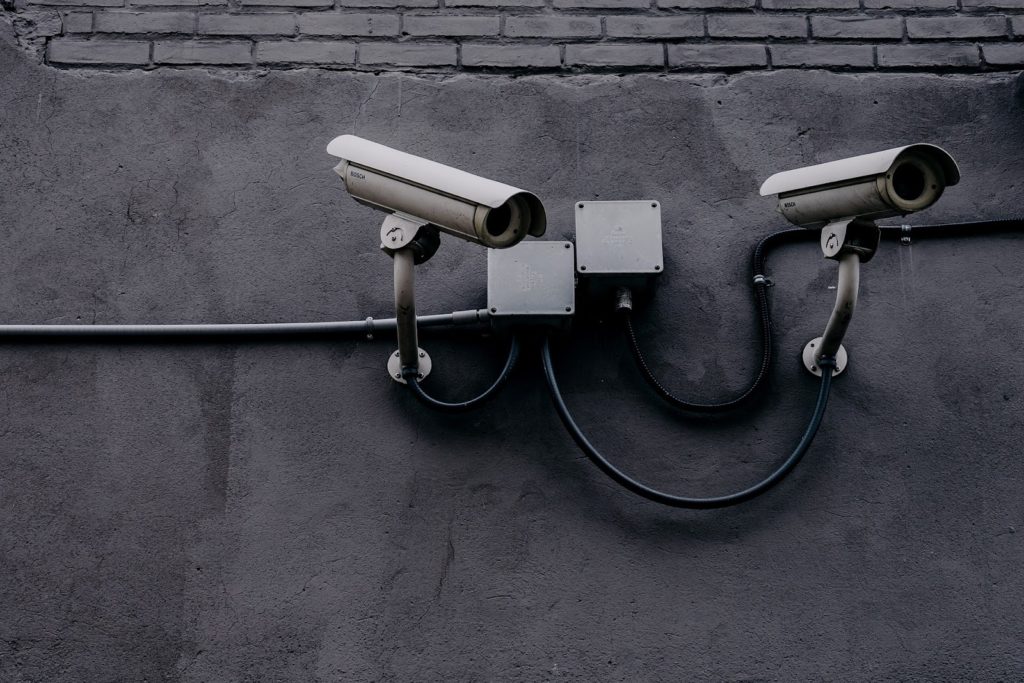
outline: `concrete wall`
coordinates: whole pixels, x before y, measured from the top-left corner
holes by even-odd
[[[1024,672],[1022,651],[1022,344],[1019,238],[1009,236],[887,247],[864,269],[862,305],[848,338],[852,367],[837,383],[825,424],[803,466],[775,491],[738,509],[699,513],[667,510],[624,493],[589,466],[560,427],[542,385],[536,353],[527,353],[509,388],[485,409],[461,418],[429,413],[387,377],[382,366],[392,340],[177,344],[7,344],[0,347],[0,679],[13,681],[540,680],[1017,680]],[[918,140],[944,143],[960,161],[965,179],[915,224],[1017,213],[1024,169],[1024,95],[1016,75],[846,74],[786,71],[743,75],[425,76],[303,70],[265,73],[58,71],[31,61],[7,29],[1,41],[0,319],[6,322],[222,322],[355,319],[390,311],[390,261],[376,249],[379,217],[346,197],[323,149],[333,135],[351,132],[535,190],[550,207],[550,239],[571,238],[575,199],[652,198],[662,201],[667,267],[658,294],[639,316],[644,341],[666,383],[687,396],[715,398],[743,386],[757,362],[748,278],[748,251],[759,236],[783,227],[771,200],[755,196],[760,181],[776,170]],[[756,479],[789,451],[811,406],[817,384],[799,368],[798,351],[831,310],[835,268],[810,245],[784,249],[769,264],[779,353],[768,391],[753,409],[720,421],[689,421],[662,406],[637,376],[620,332],[607,320],[581,324],[555,348],[567,399],[595,442],[636,475],[678,492],[723,493]],[[418,275],[423,313],[483,306],[486,261],[482,250],[450,239]],[[423,338],[437,365],[428,385],[439,395],[464,396],[485,386],[505,352],[502,339],[437,334]]]

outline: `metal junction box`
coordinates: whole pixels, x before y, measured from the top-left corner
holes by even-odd
[[[577,271],[582,280],[586,277],[590,289],[599,293],[622,286],[638,289],[647,287],[663,269],[660,203],[654,200],[634,200],[630,201],[599,201],[577,202],[575,206],[576,227]]]
[[[509,249],[488,249],[488,308],[495,328],[506,328],[518,325],[535,325],[567,328],[575,309],[574,249],[572,243],[561,241],[524,241]]]

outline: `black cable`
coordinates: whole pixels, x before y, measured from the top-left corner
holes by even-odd
[[[507,381],[518,359],[520,346],[517,336],[513,336],[505,365],[492,385],[482,393],[474,398],[459,402],[447,402],[439,400],[427,394],[417,379],[415,370],[411,368],[403,368],[402,373],[413,393],[419,401],[437,410],[448,412],[463,412],[476,407],[490,398],[502,388]]]
[[[552,399],[561,420],[577,444],[594,464],[614,481],[630,491],[649,500],[672,507],[696,509],[709,509],[726,507],[745,502],[767,491],[787,476],[800,461],[808,449],[819,427],[827,405],[832,376],[831,368],[835,366],[835,358],[822,358],[818,365],[826,370],[822,375],[817,401],[809,422],[798,444],[786,460],[767,477],[754,485],[735,493],[721,496],[702,498],[685,497],[661,492],[637,481],[617,468],[600,453],[589,441],[574,420],[560,392],[554,372],[550,349],[550,339],[545,339],[542,351],[544,372]]]
[[[818,240],[817,232],[801,228],[776,232],[761,239],[755,248],[752,260],[752,286],[758,316],[762,350],[761,363],[753,382],[735,397],[720,402],[708,403],[689,401],[677,397],[656,378],[643,356],[632,322],[632,317],[628,309],[624,310],[623,317],[626,334],[632,354],[641,373],[654,390],[668,403],[678,408],[701,413],[719,413],[734,409],[754,396],[767,378],[772,363],[772,329],[767,290],[771,283],[765,276],[766,257],[770,251],[784,244]]]
[[[757,393],[768,376],[772,359],[772,329],[767,289],[771,284],[765,273],[768,254],[776,248],[785,244],[817,241],[820,235],[817,231],[799,228],[776,232],[761,239],[755,248],[752,260],[753,278],[752,283],[762,345],[761,364],[753,381],[735,397],[718,402],[702,402],[690,401],[677,397],[655,377],[641,350],[629,309],[623,310],[623,321],[631,352],[644,378],[661,398],[675,407],[693,412],[711,414],[729,411],[747,402]],[[880,226],[882,238],[891,241],[937,238],[949,238],[1024,232],[1024,218],[1009,218],[941,224],[913,226]]]
[[[879,226],[883,239],[892,240],[900,240],[904,237],[917,238],[942,238],[965,237],[987,234],[1000,234],[1024,232],[1024,218],[1010,218],[1006,219],[992,219],[976,221],[915,226]]]

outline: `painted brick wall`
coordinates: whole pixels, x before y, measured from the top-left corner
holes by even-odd
[[[22,45],[50,64],[61,67],[185,67],[203,65],[244,69],[319,67],[367,70],[545,72],[754,70],[814,67],[841,70],[985,71],[1014,69],[1024,64],[1024,0],[75,0],[18,0],[6,10],[13,17]]]

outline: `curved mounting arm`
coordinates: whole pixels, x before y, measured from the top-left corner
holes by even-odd
[[[846,367],[847,355],[841,343],[848,328],[857,303],[861,257],[856,253],[844,253],[839,258],[839,265],[836,303],[822,336],[810,341],[804,348],[803,359],[806,367],[813,374],[821,376],[820,359],[824,356],[835,358],[837,362],[832,374],[839,374]]]
[[[857,301],[859,288],[860,256],[856,254],[846,254],[841,257],[839,264],[836,304],[831,315],[822,338],[822,343],[815,358],[819,359],[823,356],[835,356],[838,352],[852,317]]]
[[[415,265],[429,259],[438,247],[437,232],[426,224],[397,214],[389,214],[383,221],[380,232],[382,250],[394,259],[394,285],[398,350],[391,354],[387,364],[389,375],[399,383],[407,383],[405,377],[411,375],[419,379],[425,378],[430,372],[430,358],[418,345],[418,338],[414,288],[415,283],[414,270]]]
[[[396,310],[397,334],[401,369],[418,367],[418,337],[416,320],[414,287],[415,283],[414,270],[414,254],[410,248],[402,248],[394,252],[394,286]]]
[[[392,251],[394,263],[394,281],[398,350],[392,353],[387,364],[389,375],[399,383],[407,383],[406,377],[411,375],[418,379],[423,379],[429,374],[431,367],[430,357],[418,345],[417,320],[415,310],[414,280],[415,250],[409,246]]]

